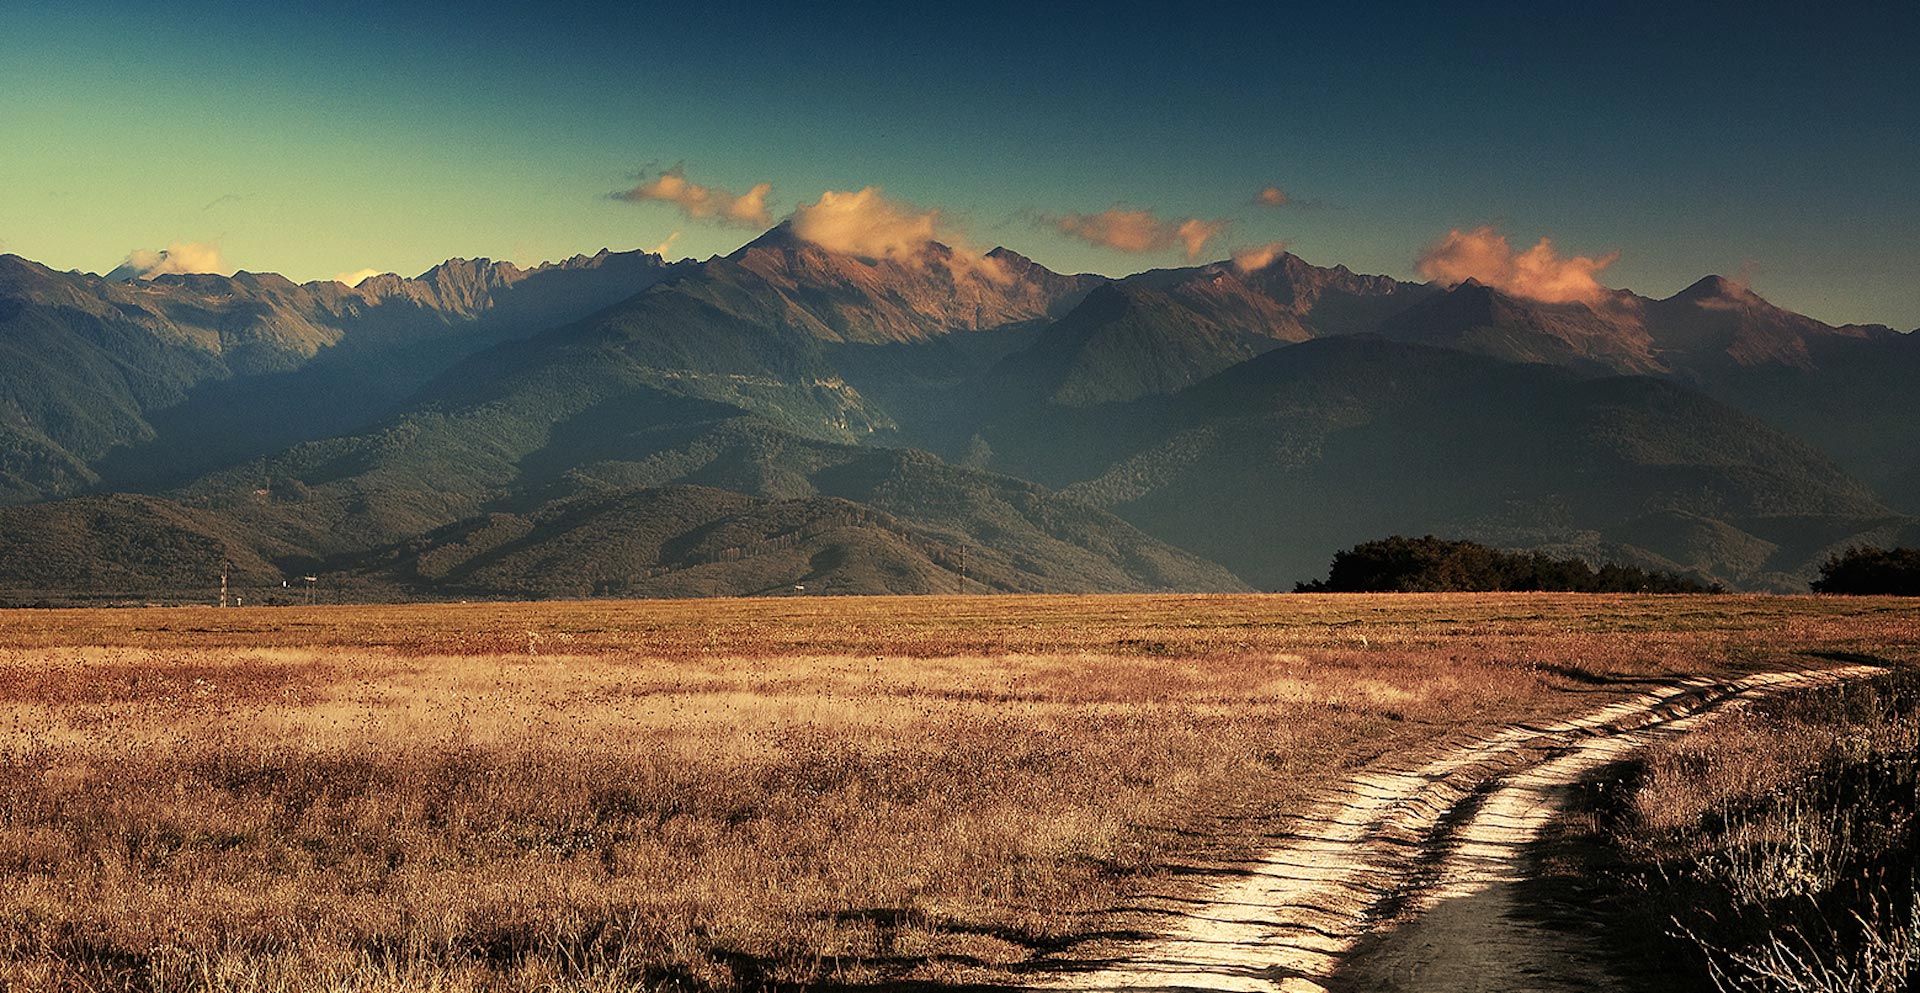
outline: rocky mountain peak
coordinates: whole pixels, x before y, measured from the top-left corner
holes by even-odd
[[[1719,275],[1708,275],[1698,280],[1668,299],[1681,302],[1698,302],[1713,301],[1747,303],[1752,302],[1764,302],[1743,284]]]

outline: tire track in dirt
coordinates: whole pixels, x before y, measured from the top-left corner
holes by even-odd
[[[1523,850],[1558,812],[1565,788],[1586,773],[1666,735],[1679,733],[1727,704],[1763,694],[1876,674],[1880,667],[1858,665],[1757,674],[1728,682],[1693,678],[1559,722],[1519,725],[1450,752],[1416,769],[1363,772],[1297,821],[1286,841],[1249,870],[1217,883],[1209,895],[1178,914],[1176,932],[1130,947],[1119,960],[1062,976],[1055,988],[1087,990],[1203,990],[1314,993],[1334,989],[1403,990],[1541,990],[1557,988],[1553,975],[1565,956],[1508,918],[1512,886],[1524,870]],[[1372,942],[1357,964],[1366,977],[1357,986],[1339,974],[1356,942],[1391,928],[1392,939]],[[1567,989],[1590,989],[1591,976],[1569,977]]]

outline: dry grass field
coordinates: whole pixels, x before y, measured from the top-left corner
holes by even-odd
[[[1521,719],[1582,711],[1675,674],[1804,665],[1820,656],[1915,661],[1920,625],[1911,602],[1869,599],[1532,595],[913,598],[3,612],[0,632],[0,987],[10,991],[597,991],[1016,981],[1043,960],[1108,939],[1113,909],[1186,859],[1252,849],[1310,795],[1381,757],[1428,751]]]

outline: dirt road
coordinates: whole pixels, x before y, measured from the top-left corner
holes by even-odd
[[[1248,871],[1233,874],[1171,917],[1167,935],[1137,945],[1109,964],[1064,975],[1060,987],[1087,990],[1156,989],[1356,993],[1494,991],[1606,990],[1612,983],[1577,935],[1550,931],[1513,917],[1513,887],[1525,873],[1524,849],[1559,810],[1565,789],[1590,771],[1666,735],[1677,734],[1722,707],[1769,692],[1866,676],[1882,671],[1869,665],[1752,675],[1735,681],[1689,680],[1558,723],[1518,726],[1454,750],[1418,768],[1364,773],[1299,821],[1292,836]]]

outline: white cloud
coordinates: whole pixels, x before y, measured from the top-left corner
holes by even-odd
[[[645,179],[630,189],[611,194],[612,198],[634,202],[661,202],[674,204],[689,219],[742,227],[765,228],[772,224],[766,200],[772,189],[770,182],[756,184],[744,194],[736,195],[726,189],[701,185],[688,180],[683,166],[676,165],[650,179]]]
[[[795,235],[831,251],[871,258],[906,258],[915,256],[936,239],[942,220],[940,211],[886,198],[880,188],[871,186],[849,192],[825,191],[817,201],[802,205],[792,216],[792,229]]]
[[[370,277],[383,274],[382,270],[378,270],[370,268],[364,268],[355,272],[336,274],[332,280],[351,287],[358,286],[361,282]]]
[[[1070,214],[1053,220],[1053,226],[1063,233],[1095,245],[1129,253],[1140,253],[1163,250],[1180,245],[1189,261],[1199,258],[1208,243],[1229,227],[1227,220],[1207,220],[1191,217],[1175,221],[1164,221],[1150,211],[1121,209],[1116,207],[1097,214]]]
[[[216,246],[200,243],[176,241],[159,250],[138,249],[131,251],[123,262],[108,274],[107,278],[116,280],[137,279],[150,279],[163,274],[208,273],[230,274],[231,270],[226,267]]]
[[[1243,272],[1250,273],[1259,271],[1270,265],[1286,252],[1286,243],[1282,241],[1274,241],[1262,245],[1237,248],[1231,253],[1232,263]]]
[[[1224,220],[1206,221],[1196,218],[1188,218],[1181,221],[1174,228],[1174,238],[1183,245],[1187,259],[1190,261],[1198,258],[1204,250],[1207,243],[1226,229],[1229,222]]]
[[[735,198],[725,205],[724,213],[728,220],[751,226],[764,228],[772,222],[767,205],[767,200],[772,188],[770,183],[762,182],[751,187],[747,193]]]
[[[675,230],[665,239],[661,243],[650,250],[652,254],[658,255],[664,257],[671,248],[682,237],[682,232]]]
[[[860,257],[917,263],[930,258],[926,249],[937,243],[949,249],[940,259],[957,276],[979,276],[997,282],[1009,277],[1004,266],[972,245],[967,236],[944,212],[885,196],[881,187],[869,186],[856,191],[824,191],[818,200],[800,206],[789,218],[793,235],[830,251]]]

